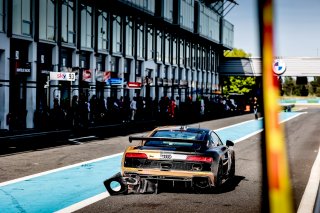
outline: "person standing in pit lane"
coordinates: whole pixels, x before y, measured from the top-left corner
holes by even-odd
[[[254,97],[253,104],[253,108],[256,121],[258,118],[258,111],[259,105],[256,97]]]

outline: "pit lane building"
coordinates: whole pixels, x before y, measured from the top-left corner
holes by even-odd
[[[192,96],[193,100],[199,95],[210,94],[219,87],[218,69],[224,50],[233,48],[233,25],[229,22],[224,17],[236,3],[232,0],[81,0],[0,0],[0,129],[9,129],[9,119],[18,119],[19,129],[34,128],[34,111],[52,107],[55,98],[64,103],[70,103],[73,96],[82,94],[89,99],[93,94],[99,98],[127,96],[131,99],[135,96],[150,97],[158,101],[161,96],[175,97],[180,96],[183,102],[187,96]]]

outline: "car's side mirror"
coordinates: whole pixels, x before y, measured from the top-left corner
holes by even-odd
[[[229,140],[226,141],[226,146],[230,147],[228,146],[234,146],[234,142],[233,142]]]

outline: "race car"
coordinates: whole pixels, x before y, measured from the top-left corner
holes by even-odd
[[[121,172],[106,180],[104,184],[110,195],[133,193],[158,193],[158,187],[161,182],[170,182],[174,185],[177,182],[184,183],[186,187],[190,187],[199,191],[209,190],[218,188],[226,180],[232,178],[235,174],[235,153],[233,149],[234,143],[228,139],[225,143],[220,138],[213,130],[202,128],[198,128],[183,126],[172,126],[166,127],[156,128],[145,137],[129,137],[129,141],[137,140],[142,142],[137,146],[129,146],[123,154]],[[114,182],[118,183],[117,187],[111,186]]]

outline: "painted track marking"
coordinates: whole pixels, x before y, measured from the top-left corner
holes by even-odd
[[[34,181],[33,179],[41,177],[47,175],[65,170],[69,170],[78,167],[82,167],[83,165],[87,165],[95,163],[102,161],[114,162],[114,158],[119,157],[123,153],[119,153],[114,155],[101,158],[85,162],[84,162],[69,166],[41,173],[13,180],[2,183],[0,183],[0,187],[9,186],[16,183],[26,183]],[[74,203],[70,203],[69,205],[60,207],[62,210],[67,207],[71,205],[73,209],[80,209],[99,200],[103,199],[109,195],[103,192],[105,191],[100,189],[100,193],[98,193]],[[260,123],[254,120],[242,122],[245,126],[247,122],[248,123],[256,128],[258,123],[258,129]],[[226,128],[237,129],[240,124],[235,124],[227,127],[218,129],[217,131],[222,131],[228,129]],[[249,137],[244,135],[237,140],[236,143]],[[294,113],[290,115],[289,112],[287,115],[292,118],[298,116]],[[252,133],[251,131],[251,137],[254,133],[256,134],[262,131],[262,130]],[[69,174],[71,176],[65,175],[69,178],[75,175]],[[102,171],[106,171],[104,164]],[[285,117],[280,120],[286,120],[287,118]],[[26,191],[31,189],[29,188],[25,188]],[[14,186],[15,188],[19,188],[19,184],[18,186]],[[71,193],[76,193],[76,191],[72,191]],[[103,176],[108,176],[108,173]],[[56,188],[56,185],[52,186]],[[13,194],[14,197],[17,194]],[[66,194],[62,194],[63,197]],[[52,211],[58,211],[58,209]],[[0,188],[0,193],[2,189]],[[10,190],[15,190],[14,188]],[[15,193],[15,191],[10,191]],[[112,173],[110,176],[114,174]],[[90,165],[93,167],[95,166]],[[76,180],[77,178],[73,179]],[[1,203],[0,208],[1,210]],[[94,182],[94,180],[91,181]],[[0,194],[1,199],[1,193]],[[108,172],[103,172],[106,173]],[[31,186],[34,187],[36,186]]]

